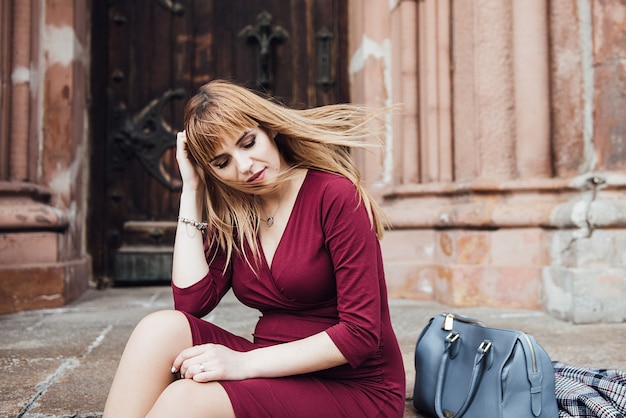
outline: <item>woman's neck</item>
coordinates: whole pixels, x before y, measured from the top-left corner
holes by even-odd
[[[274,217],[284,203],[292,200],[294,194],[298,191],[303,179],[306,174],[306,170],[302,169],[295,169],[293,173],[291,173],[290,177],[277,186],[276,189],[271,192],[258,196],[260,200],[262,210],[264,211],[263,218]]]

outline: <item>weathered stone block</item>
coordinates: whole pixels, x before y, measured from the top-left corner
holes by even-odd
[[[505,229],[493,231],[491,240],[492,244],[490,249],[491,253],[492,264],[497,265],[509,265],[514,266],[518,265],[541,266],[548,264],[549,260],[548,241],[545,230],[538,228],[519,228],[515,229]]]
[[[58,252],[58,234],[54,232],[6,232],[0,234],[0,264],[5,266],[12,265],[43,263],[50,263],[57,260]]]
[[[434,230],[393,230],[386,231],[384,237],[381,241],[381,249],[385,262],[410,260],[412,262],[424,264],[431,264],[434,258],[436,233]]]
[[[541,305],[540,289],[541,283],[541,266],[483,266],[459,265],[447,267],[441,267],[438,271],[438,276],[435,281],[435,297],[437,301],[449,305],[462,307],[479,306],[484,306],[508,308],[540,309]]]
[[[462,230],[450,230],[439,232],[437,236],[436,256],[435,260],[439,263],[449,264],[472,265],[545,265],[549,260],[549,255],[545,230],[538,228],[516,228],[492,231]]]
[[[0,267],[0,314],[33,309],[53,308],[62,306],[75,299],[87,290],[89,279],[91,275],[91,260],[87,257],[82,259],[68,262],[48,264],[4,266]]]
[[[584,230],[567,230],[554,232],[551,237],[550,251],[551,265],[555,267],[588,268],[592,269],[607,268],[623,268],[626,264],[626,231],[621,229],[607,230],[596,229],[592,231]]]
[[[389,297],[394,298],[406,298],[422,300],[433,300],[433,283],[437,275],[437,268],[431,265],[425,265],[407,261],[403,262],[399,261],[389,262],[385,264],[386,279]]]
[[[385,272],[389,295],[393,297],[429,300],[433,298],[433,281],[436,275],[436,270],[434,266],[435,240],[436,233],[432,230],[392,230],[386,232],[381,244],[385,265]]]
[[[457,262],[460,264],[488,264],[492,261],[490,255],[491,242],[489,234],[485,232],[463,231],[459,231],[456,238],[457,258]]]
[[[546,310],[551,314],[562,319],[577,323],[614,322],[622,322],[626,320],[626,305],[624,301],[626,297],[626,268],[577,268],[545,267],[543,271],[543,302]]]

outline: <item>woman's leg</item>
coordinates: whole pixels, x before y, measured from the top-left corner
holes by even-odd
[[[131,335],[121,358],[104,410],[103,418],[138,417],[144,417],[151,409],[163,391],[174,381],[174,377],[170,372],[174,358],[184,349],[192,346],[192,337],[188,319],[181,313],[173,310],[155,312],[142,319]]]
[[[189,418],[234,418],[235,416],[231,402],[224,388],[217,382],[200,383],[196,382],[191,379],[183,379],[170,384],[163,392],[148,415],[147,418],[169,418],[179,416]]]

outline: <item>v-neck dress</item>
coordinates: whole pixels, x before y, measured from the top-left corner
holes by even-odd
[[[402,358],[390,318],[380,245],[355,186],[342,176],[313,170],[309,170],[299,192],[287,225],[277,248],[270,269],[263,253],[254,269],[237,253],[225,271],[226,254],[213,248],[205,248],[211,271],[202,280],[187,288],[173,287],[175,308],[185,313],[191,326],[194,345],[217,342],[240,352],[297,340],[325,331],[349,362],[344,365],[308,374],[279,378],[262,378],[239,381],[220,381],[230,399],[237,417],[402,417],[404,408],[405,376]],[[251,342],[203,320],[230,288],[241,302],[261,312]]]

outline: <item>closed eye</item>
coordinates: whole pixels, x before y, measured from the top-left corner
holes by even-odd
[[[253,147],[256,143],[256,136],[251,128],[251,130],[245,132],[238,138],[236,142],[238,146],[245,149],[249,149]],[[210,163],[217,169],[223,169],[227,167],[229,163],[230,159],[227,153],[216,156]]]
[[[213,166],[217,168],[218,169],[223,169],[228,165],[229,159],[227,158],[219,158],[212,161]]]
[[[256,136],[252,135],[248,137],[247,137],[245,142],[242,145],[243,148],[248,149],[253,147],[256,143]]]

